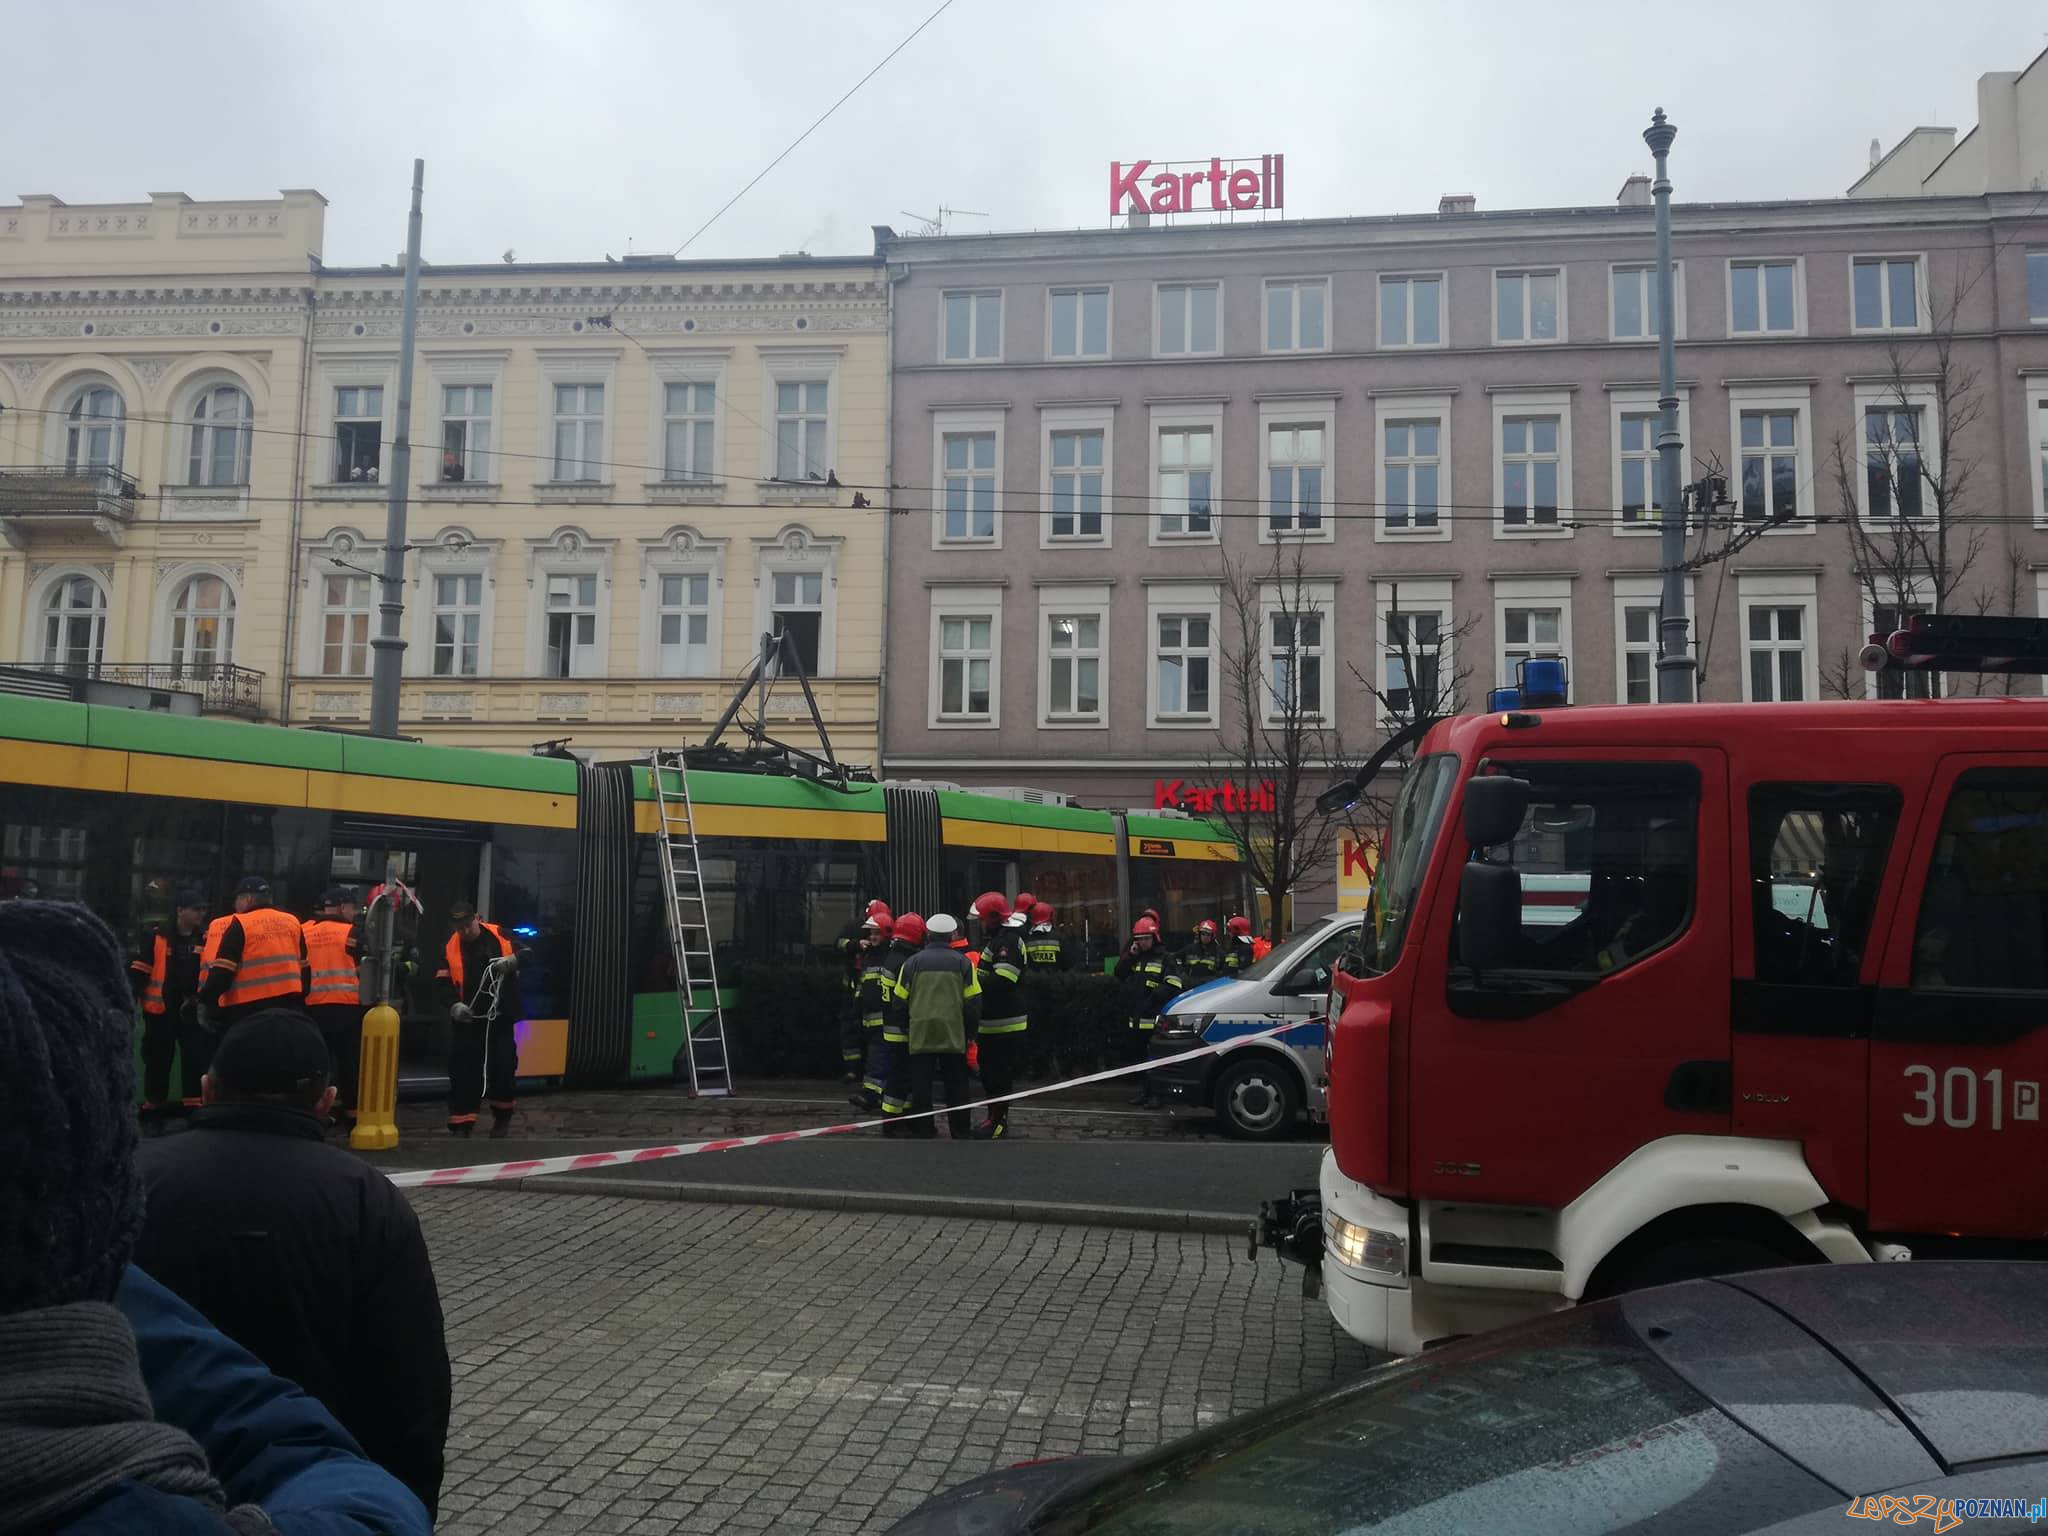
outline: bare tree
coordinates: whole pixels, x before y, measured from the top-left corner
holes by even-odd
[[[1865,395],[1857,435],[1836,434],[1827,462],[1852,567],[1874,633],[1901,628],[1915,615],[1993,610],[1998,593],[1965,589],[1984,550],[1985,530],[1971,515],[1971,492],[1979,465],[1965,444],[1984,409],[1980,372],[1958,355],[1956,316],[1966,290],[1960,286],[1934,307],[1927,336],[1887,347],[1885,372],[1878,392]],[[1847,648],[1822,667],[1823,690],[1841,697],[1863,696],[1865,673]],[[1939,673],[1877,673],[1879,696],[1924,696],[1940,690]],[[2016,573],[2007,573],[2016,600]]]
[[[1304,874],[1329,865],[1344,818],[1317,810],[1315,801],[1344,755],[1333,723],[1336,681],[1329,669],[1329,601],[1306,571],[1306,547],[1292,542],[1274,546],[1270,562],[1256,569],[1251,561],[1223,556],[1221,587],[1222,728],[1208,766],[1221,782],[1205,809],[1227,829],[1253,882],[1266,895],[1268,937],[1281,939],[1286,898]]]

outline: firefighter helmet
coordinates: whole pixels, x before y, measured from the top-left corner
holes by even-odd
[[[886,902],[880,899],[873,899],[867,905],[865,912],[866,917],[886,917],[890,916],[890,910]]]
[[[1156,936],[1159,932],[1159,925],[1156,919],[1149,914],[1140,916],[1133,924],[1132,932],[1134,936]]]
[[[1232,935],[1241,937],[1250,936],[1251,926],[1248,919],[1242,915],[1234,915],[1228,919],[1227,926],[1228,930]]]
[[[1001,924],[1010,912],[1010,904],[999,892],[988,891],[976,899],[971,908],[974,915],[986,924],[993,926]]]
[[[925,936],[925,924],[923,918],[914,912],[906,912],[893,918],[893,936],[896,940],[915,945],[921,945]]]
[[[1035,925],[1049,926],[1054,922],[1055,914],[1053,907],[1043,901],[1039,901],[1032,907],[1032,920]]]
[[[1215,937],[1219,932],[1218,924],[1212,919],[1205,919],[1197,925],[1196,931],[1200,936]]]
[[[1029,890],[1019,892],[1011,904],[1013,911],[1029,913],[1037,902],[1037,898]]]

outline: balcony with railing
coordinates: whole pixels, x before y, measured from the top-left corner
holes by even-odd
[[[61,468],[42,466],[0,466],[0,532],[14,548],[26,550],[37,532],[93,535],[112,545],[120,545],[133,520],[139,492],[137,481],[115,469],[101,467]]]
[[[189,704],[181,712],[231,716],[252,720],[264,719],[262,671],[221,662],[155,663],[105,663],[50,661],[0,662],[0,692],[30,694],[88,702],[120,702],[135,707],[175,708],[169,701],[155,705],[139,699],[108,698],[107,694],[125,690],[158,694],[173,694],[196,700],[196,710]]]

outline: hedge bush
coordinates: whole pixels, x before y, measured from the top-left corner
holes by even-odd
[[[838,1033],[845,996],[843,973],[837,965],[763,964],[743,964],[737,976],[739,999],[728,1020],[735,1063],[741,1075],[765,1077],[837,1077],[840,1071]],[[1031,1023],[1022,1075],[1029,1081],[1048,1081],[1098,1070],[1114,1060],[1122,1024],[1113,980],[1102,974],[1078,971],[1031,974],[1024,981],[1024,1000]]]

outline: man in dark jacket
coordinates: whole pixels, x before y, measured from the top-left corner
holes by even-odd
[[[1147,1058],[1160,1010],[1183,990],[1183,979],[1175,962],[1161,944],[1158,921],[1148,913],[1134,923],[1131,943],[1117,963],[1114,975],[1118,990],[1120,1009],[1126,1020],[1124,1051],[1126,1064]],[[1164,1100],[1147,1074],[1129,1102],[1146,1107],[1158,1107]]]
[[[965,1139],[970,1133],[969,1113],[963,1107],[970,1099],[965,1055],[978,1027],[981,997],[976,969],[965,953],[951,947],[959,928],[952,916],[941,913],[925,921],[925,946],[903,963],[891,987],[908,1040],[907,1066],[899,1070],[907,1076],[910,1113],[932,1110],[934,1076],[943,1082],[948,1102],[948,1123],[953,1140]],[[936,1138],[936,1126],[929,1117],[887,1131],[905,1130],[914,1137]]]
[[[361,1452],[320,1404],[272,1374],[129,1262],[143,1207],[133,1103],[133,1015],[120,952],[106,927],[82,907],[22,901],[0,904],[0,1108],[8,1139],[7,1177],[0,1181],[0,1531],[53,1536],[240,1536],[279,1530],[337,1536],[426,1536],[431,1522],[416,1498]]]
[[[999,892],[989,892],[975,902],[974,911],[983,931],[976,970],[983,994],[977,1038],[980,1048],[980,1069],[987,1096],[1000,1097],[1014,1092],[1023,1061],[1028,1018],[1021,982],[1028,963],[1022,937],[1030,914],[1022,909],[1012,910]],[[1000,1140],[1008,1136],[1009,1103],[990,1104],[987,1118],[973,1131],[977,1139]]]
[[[194,888],[179,891],[172,920],[147,928],[130,963],[130,985],[144,1013],[142,1052],[144,1082],[141,1112],[146,1126],[159,1131],[169,1110],[169,1082],[173,1057],[180,1057],[183,1108],[190,1110],[199,1107],[199,1083],[209,1057],[212,1037],[199,1023],[196,997],[199,985],[206,904],[204,896]]]
[[[411,1488],[431,1513],[437,1507],[450,1405],[450,1368],[434,1276],[416,1215],[382,1173],[323,1140],[323,1122],[334,1101],[327,1051],[316,1025],[296,1011],[273,1010],[246,1018],[222,1038],[203,1086],[206,1101],[187,1135],[153,1142],[142,1166],[148,1205],[137,1259],[146,1269],[279,1375],[296,1381],[331,1410],[370,1455]]]

